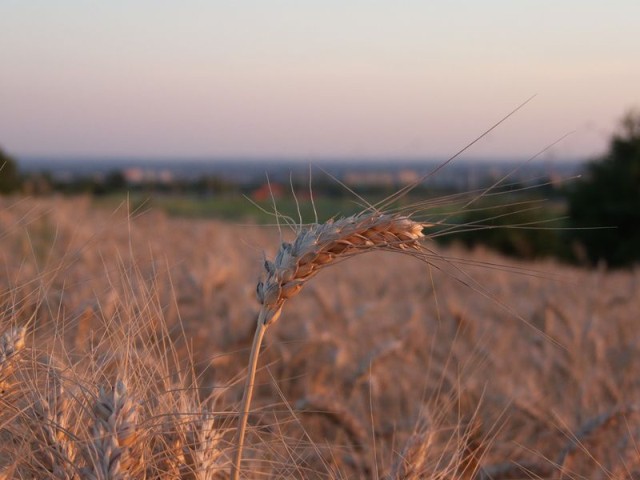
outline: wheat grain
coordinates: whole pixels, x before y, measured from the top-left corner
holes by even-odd
[[[19,382],[12,376],[15,372],[20,352],[24,350],[26,329],[22,327],[13,327],[6,330],[0,337],[0,479],[12,478],[18,465],[17,455],[12,451],[11,446],[19,443],[13,427],[16,422],[16,412],[20,410],[13,405],[22,392],[22,388],[14,388]]]
[[[638,414],[640,411],[640,405],[636,404],[632,404],[619,407],[603,413],[585,422],[577,431],[560,453],[556,463],[559,467],[562,478],[570,477],[567,471],[567,464],[573,454],[579,451],[585,451],[591,458],[592,454],[587,449],[585,444],[588,438],[614,425],[622,417],[633,414]]]
[[[532,479],[553,478],[554,469],[549,465],[544,465],[534,462],[507,462],[488,466],[481,469],[475,477],[475,480],[510,480],[518,478],[527,479]]]
[[[267,324],[275,322],[285,301],[298,293],[306,282],[324,268],[341,259],[375,249],[380,250],[406,251],[412,249],[419,249],[419,240],[425,235],[421,232],[429,225],[413,221],[406,216],[376,213],[357,215],[321,224],[315,224],[301,231],[297,236],[293,243],[282,243],[273,262],[266,260],[264,264],[266,276],[257,286],[257,297],[265,312],[262,321]]]
[[[92,428],[92,441],[85,453],[90,466],[82,472],[88,479],[103,480],[125,480],[129,478],[129,460],[127,456],[128,450],[135,440],[137,435],[136,425],[137,415],[137,407],[128,396],[126,385],[120,379],[109,392],[102,387],[94,407],[94,416],[95,422]]]
[[[15,369],[16,361],[20,352],[25,349],[25,337],[26,329],[23,327],[14,327],[7,330],[0,338],[0,400],[8,399],[10,393],[13,389],[15,382],[11,377]],[[2,419],[0,415],[0,426]]]
[[[183,446],[181,438],[177,431],[178,426],[175,425],[177,417],[176,415],[167,414],[159,426],[160,431],[156,432],[151,436],[148,444],[148,448],[150,452],[151,461],[147,461],[145,467],[145,478],[181,478],[180,470],[184,462],[182,451]]]
[[[232,480],[239,478],[242,453],[260,346],[267,328],[279,318],[284,303],[299,292],[307,281],[324,268],[340,260],[362,253],[377,250],[386,250],[404,252],[420,249],[420,240],[424,237],[423,230],[430,225],[413,221],[407,216],[374,212],[360,214],[320,224],[314,224],[307,228],[302,229],[292,243],[282,243],[273,262],[264,260],[265,278],[257,284],[257,295],[261,308],[259,313],[250,356],[247,376],[236,436],[236,452],[231,472]]]
[[[343,429],[356,450],[362,451],[367,449],[369,437],[367,431],[359,418],[342,403],[333,396],[321,394],[309,394],[296,403],[296,407],[310,414],[317,414],[325,416],[330,421]]]
[[[429,429],[412,435],[407,442],[403,450],[392,467],[388,480],[414,480],[425,478],[425,471],[427,455],[434,438],[433,432]]]
[[[0,336],[0,382],[13,371],[13,362],[14,358],[25,346],[25,337],[26,331],[25,327],[12,327]]]
[[[50,355],[40,354],[30,362],[17,362],[13,380],[17,388],[11,388],[11,395],[7,395],[0,411],[3,415],[0,419],[3,447],[7,445],[21,446],[24,451],[14,456],[14,468],[19,478],[40,478],[71,479],[76,478],[75,451],[73,444],[69,440],[69,414],[65,391],[57,363]],[[20,348],[24,348],[22,340],[16,342]]]
[[[222,430],[217,429],[213,417],[210,413],[204,412],[187,424],[187,428],[185,441],[182,450],[185,461],[182,470],[181,478],[184,480],[213,480],[220,477],[224,469],[222,454],[223,450],[219,447],[222,439]]]
[[[73,479],[78,477],[75,467],[75,449],[73,444],[69,442],[68,433],[70,431],[68,405],[62,378],[55,358],[44,354],[39,360],[38,365],[45,368],[46,375],[45,394],[41,394],[37,389],[33,389],[35,400],[27,415],[28,426],[27,430],[31,436],[31,449],[36,460],[31,465],[43,469],[50,477],[58,479]]]
[[[26,428],[31,440],[31,452],[34,458],[29,461],[28,469],[33,471],[36,475],[63,480],[69,480],[77,478],[74,463],[73,446],[67,442],[64,434],[65,430],[56,420],[62,416],[60,412],[62,401],[58,398],[37,398],[28,414],[28,424]],[[62,389],[52,395],[56,397],[62,394]]]

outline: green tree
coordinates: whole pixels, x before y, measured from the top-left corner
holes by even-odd
[[[574,229],[571,234],[574,244],[582,246],[589,260],[593,263],[604,259],[611,267],[621,267],[640,261],[640,111],[631,111],[623,117],[618,132],[612,136],[608,151],[604,156],[589,163],[584,178],[577,182],[569,194],[569,215]]]
[[[0,147],[0,194],[8,193],[19,188],[20,184],[20,180],[17,165],[14,159],[10,156]]]
[[[562,249],[562,242],[557,232],[553,230],[553,226],[557,224],[557,216],[555,210],[548,208],[541,208],[540,202],[542,198],[519,196],[513,196],[511,201],[506,200],[504,205],[493,202],[482,202],[460,215],[455,222],[463,226],[462,230],[452,235],[444,235],[438,239],[445,244],[453,241],[460,242],[469,248],[481,244],[507,255],[530,260],[559,254]]]

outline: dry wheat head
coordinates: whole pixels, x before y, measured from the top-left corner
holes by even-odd
[[[380,213],[376,212],[356,215],[320,224],[314,224],[300,231],[293,243],[282,243],[273,262],[266,260],[264,264],[266,274],[264,279],[257,284],[257,293],[258,299],[265,313],[263,320],[266,325],[275,322],[285,301],[299,292],[305,282],[325,267],[340,259],[375,249],[382,250],[405,251],[412,249],[419,249],[419,240],[425,235],[421,232],[429,225],[416,222],[406,216]]]

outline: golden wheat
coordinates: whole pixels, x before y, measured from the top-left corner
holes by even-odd
[[[361,214],[321,224],[315,224],[300,231],[292,243],[282,243],[273,262],[264,260],[265,278],[257,283],[257,297],[261,306],[251,351],[245,388],[237,431],[236,453],[232,467],[232,480],[239,479],[245,432],[253,390],[259,352],[266,329],[278,319],[285,301],[298,293],[306,282],[320,271],[340,260],[359,254],[376,250],[406,252],[412,249],[420,250],[419,240],[424,237],[423,230],[427,225],[412,220],[406,216],[375,212]]]
[[[316,246],[309,275],[300,261],[280,262],[280,267],[305,281],[291,285],[284,274],[268,279],[278,260],[266,267],[263,283],[273,285],[277,301],[266,306],[277,313],[289,294],[305,286],[310,292],[287,305],[287,316],[298,321],[278,324],[272,315],[258,378],[245,454],[242,478],[412,478],[439,479],[590,478],[638,478],[640,430],[637,413],[627,407],[640,404],[637,322],[640,270],[615,272],[578,270],[550,262],[536,268],[550,275],[514,275],[501,266],[511,262],[484,250],[466,251],[454,246],[447,249],[392,237],[374,247],[357,247],[360,221],[370,214],[335,222],[353,236],[338,255],[334,249],[325,265],[322,247]],[[92,454],[100,385],[107,399],[122,380],[130,406],[136,406],[135,435],[110,438],[125,451],[112,475],[158,480],[227,478],[235,451],[233,441],[242,387],[239,377],[254,330],[248,319],[259,310],[251,305],[256,291],[246,286],[260,255],[237,242],[240,235],[250,244],[274,244],[274,236],[263,229],[165,217],[153,211],[134,216],[92,207],[90,203],[56,199],[26,199],[1,211],[0,257],[5,274],[0,277],[0,379],[7,388],[0,396],[0,478],[85,478],[96,473]],[[521,316],[557,343],[543,341],[496,303],[486,301],[457,278],[432,269],[436,279],[427,282],[431,270],[409,258],[379,254],[374,263],[364,258],[345,259],[370,250],[404,251],[421,258],[428,247],[431,259],[463,268],[489,295],[513,306]],[[232,276],[219,283],[211,266],[226,266]],[[467,425],[474,414],[485,429],[478,434]],[[574,282],[551,283],[551,275],[571,277]],[[427,416],[431,428],[425,432],[415,426]],[[509,263],[526,274],[532,264]],[[333,270],[306,282],[326,265]],[[349,434],[348,417],[361,425]]]
[[[263,310],[261,322],[267,325],[276,321],[284,302],[298,293],[306,282],[324,268],[339,260],[358,254],[373,250],[406,251],[410,249],[419,249],[419,240],[425,235],[421,232],[428,225],[416,222],[405,216],[379,213],[368,213],[315,225],[302,229],[292,243],[282,243],[273,262],[268,260],[264,261],[265,279],[257,284],[257,296]]]

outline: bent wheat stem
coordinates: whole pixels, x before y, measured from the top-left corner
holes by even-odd
[[[323,268],[331,265],[341,259],[374,250],[384,250],[404,252],[421,249],[419,240],[424,237],[422,230],[429,225],[413,221],[408,216],[387,214],[376,212],[369,212],[320,224],[314,224],[300,231],[292,243],[282,243],[273,262],[266,260],[264,264],[266,276],[257,286],[257,296],[261,306],[251,352],[236,437],[236,449],[231,471],[231,480],[238,480],[248,417],[253,392],[259,352],[267,328],[278,320],[285,301],[296,295],[308,280],[314,276]]]
[[[266,313],[264,307],[260,312],[251,350],[244,390],[239,420],[236,435],[236,449],[231,471],[231,479],[236,480],[239,478],[241,460],[251,400],[253,393],[256,372],[258,360],[258,355],[267,327],[263,320]]]

